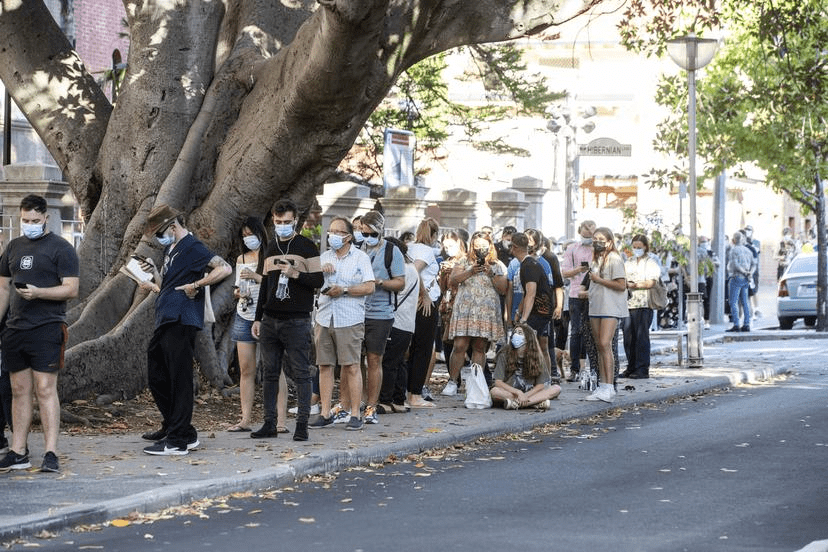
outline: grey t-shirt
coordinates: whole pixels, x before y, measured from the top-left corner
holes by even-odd
[[[589,315],[622,318],[629,316],[627,301],[627,289],[617,291],[592,281],[589,288]],[[614,280],[626,277],[624,262],[619,254],[613,251],[608,254],[602,267],[601,261],[593,261],[591,271],[600,270],[601,279]]]

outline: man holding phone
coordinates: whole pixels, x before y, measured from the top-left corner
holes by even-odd
[[[11,373],[13,438],[10,450],[0,462],[0,471],[31,468],[27,440],[33,413],[33,394],[37,397],[45,441],[45,451],[41,472],[59,472],[59,462],[56,454],[60,420],[60,408],[57,390],[58,371],[62,368],[66,338],[65,309],[67,300],[77,297],[79,286],[79,261],[74,249],[68,241],[48,230],[47,202],[42,196],[28,195],[20,203],[21,236],[10,241],[0,261],[0,318],[8,312],[7,324],[2,336],[2,371]]]
[[[312,328],[310,315],[314,306],[314,292],[324,284],[318,248],[313,242],[296,231],[298,212],[296,204],[289,200],[280,200],[274,205],[272,218],[276,238],[269,242],[265,255],[262,280],[254,322],[250,332],[260,342],[263,374],[264,425],[251,433],[251,438],[274,438],[278,437],[276,407],[280,376],[283,368],[297,387],[297,417],[293,440],[308,441],[308,421],[312,388],[309,353],[312,345]]]
[[[592,236],[597,224],[590,220],[584,220],[578,228],[580,241],[571,244],[565,251],[561,265],[562,276],[570,281],[569,293],[571,373],[569,381],[574,381],[580,368],[581,360],[586,358],[586,351],[582,346],[582,339],[581,330],[583,318],[588,316],[588,298],[579,296],[583,290],[582,284],[584,277],[589,271],[589,266],[593,259]]]

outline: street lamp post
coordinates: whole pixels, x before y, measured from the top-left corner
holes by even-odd
[[[595,127],[595,123],[589,119],[595,115],[598,111],[591,106],[584,109],[578,117],[572,118],[571,111],[567,106],[553,111],[552,118],[547,123],[547,128],[559,138],[563,137],[565,141],[566,167],[564,188],[565,198],[565,233],[567,238],[573,238],[577,235],[576,224],[576,211],[578,187],[578,170],[577,166],[578,156],[577,131],[581,130],[585,133],[591,133]]]
[[[695,165],[696,157],[696,91],[695,72],[708,64],[712,59],[718,48],[718,40],[698,38],[691,34],[685,37],[674,39],[667,42],[667,51],[673,61],[688,73],[688,88],[689,172],[690,196],[689,215],[690,221],[689,276],[690,291],[687,302],[688,334],[688,366],[693,367],[703,367],[702,324],[702,301],[698,289],[698,244],[697,240],[696,175]]]

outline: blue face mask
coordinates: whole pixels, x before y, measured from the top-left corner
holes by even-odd
[[[289,224],[275,224],[274,227],[275,234],[280,238],[285,239],[290,237],[294,232],[294,222]]]
[[[345,242],[343,237],[335,234],[328,234],[328,242],[332,249],[337,250],[341,249],[344,246]]]
[[[511,341],[512,347],[516,349],[521,347],[526,344],[526,340],[525,336],[521,333],[513,333],[511,337]]]
[[[156,238],[159,243],[160,244],[165,247],[171,245],[175,240],[174,236],[165,234],[161,236],[156,236]]]
[[[379,242],[379,238],[377,237],[365,237],[364,241],[369,247],[373,247],[377,245]]]
[[[260,239],[255,235],[244,236],[243,241],[245,245],[249,250],[254,251],[260,247],[261,243]]]
[[[644,250],[643,248],[633,248],[632,251],[635,257],[641,257],[643,256],[645,251]]]
[[[354,241],[355,243],[360,244],[365,240],[364,236],[361,231],[354,231]]]
[[[45,224],[31,224],[21,223],[21,230],[24,236],[32,240],[36,239],[42,236],[45,232]]]

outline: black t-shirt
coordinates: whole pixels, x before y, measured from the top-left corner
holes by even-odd
[[[11,278],[7,327],[19,330],[32,329],[49,323],[65,321],[65,301],[55,301],[42,299],[24,300],[12,287],[17,283],[46,288],[60,285],[63,278],[79,276],[79,263],[77,255],[72,245],[59,235],[49,232],[35,240],[22,236],[10,241],[0,260],[0,276]]]
[[[531,312],[531,315],[546,316],[551,316],[554,309],[553,304],[554,298],[545,272],[538,262],[531,256],[527,255],[521,263],[520,268],[520,282],[526,296],[526,283],[531,282],[536,282],[536,290],[535,297]]]
[[[260,290],[255,320],[261,320],[264,314],[280,319],[286,319],[309,315],[314,306],[315,289],[322,287],[324,281],[319,258],[319,251],[313,242],[299,233],[287,240],[275,239],[270,242],[265,253],[264,272]],[[280,300],[277,295],[278,283],[281,272],[275,263],[277,259],[289,259],[299,272],[299,278],[287,280],[287,296]]]

